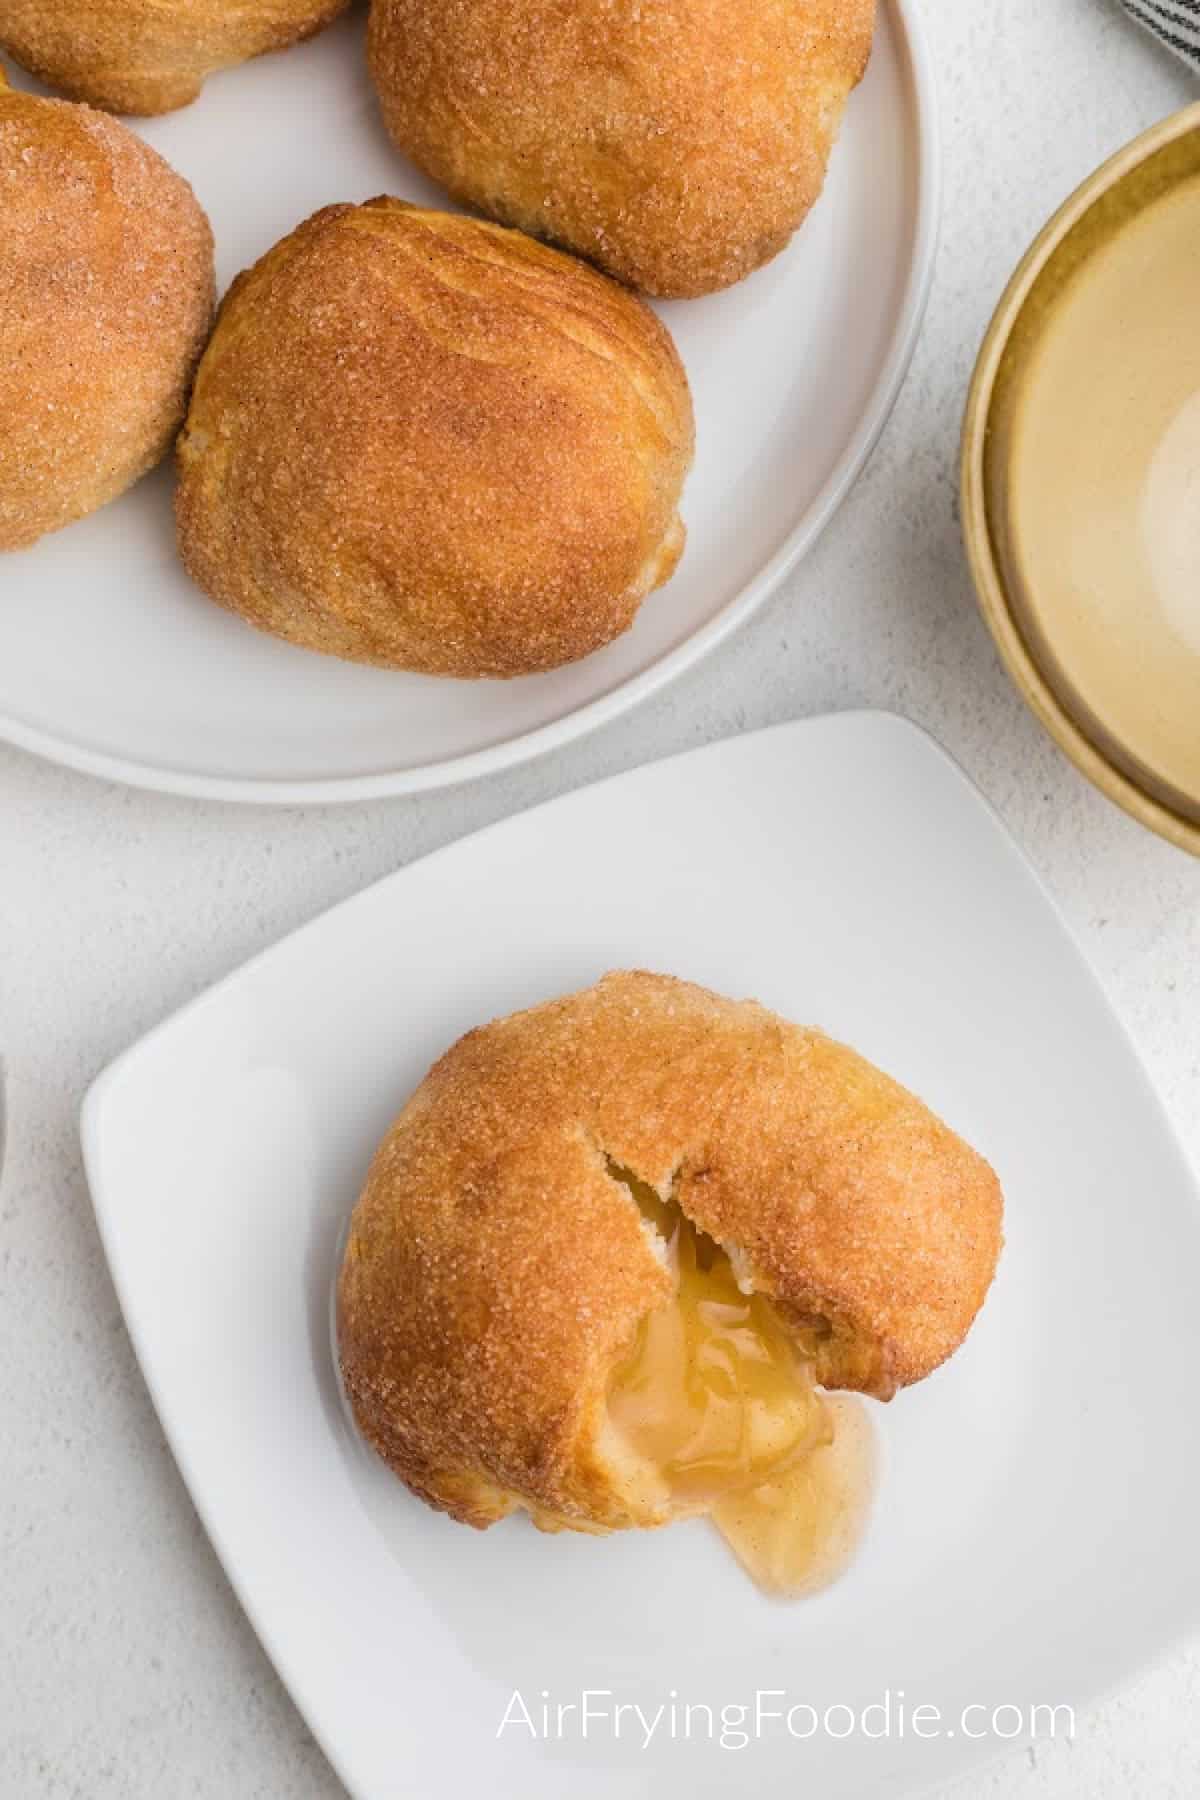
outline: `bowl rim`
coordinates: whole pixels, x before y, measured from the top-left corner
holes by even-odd
[[[1077,723],[1031,651],[1019,627],[1002,578],[987,517],[985,478],[986,452],[996,380],[1011,341],[1037,281],[1056,252],[1093,208],[1133,171],[1169,145],[1200,130],[1200,102],[1195,102],[1155,124],[1116,152],[1079,185],[1049,219],[1022,258],[1003,293],[987,329],[973,373],[963,421],[960,472],[962,533],[979,607],[1007,671],[1030,710],[1079,771],[1110,800],[1143,825],[1184,851],[1200,857],[1200,824],[1169,807],[1116,766]]]

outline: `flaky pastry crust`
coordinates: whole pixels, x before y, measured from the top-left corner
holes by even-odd
[[[0,44],[25,68],[67,96],[116,113],[151,115],[172,111],[195,100],[208,76],[268,51],[283,49],[317,32],[344,11],[351,0],[0,0]]]
[[[459,198],[495,218],[570,248],[642,291],[664,297],[694,296],[731,285],[779,253],[819,196],[846,99],[866,69],[873,34],[876,0],[550,0],[373,0],[368,39],[370,65],[386,124],[399,149]]]
[[[666,1523],[682,1511],[623,1457],[606,1424],[607,1384],[646,1312],[671,1300],[675,1280],[620,1171],[653,1186],[727,1250],[739,1275],[815,1346],[819,1381],[885,1398],[929,1374],[961,1344],[990,1286],[1001,1246],[1002,1191],[990,1166],[894,1080],[821,1034],[666,976],[618,972],[583,992],[486,1025],[462,1038],[429,1072],[380,1147],[352,1220],[336,1291],[339,1353],[345,1391],[362,1433],[403,1481],[430,1504],[480,1528],[524,1505],[541,1524],[591,1530]]]
[[[668,332],[641,302],[588,267],[513,231],[383,197],[361,206],[329,206],[302,225],[233,285],[200,370],[179,454],[178,541],[188,572],[213,598],[259,627],[299,645],[348,659],[445,676],[508,677],[555,668],[601,648],[630,626],[644,597],[670,576],[685,541],[677,504],[693,452],[693,417],[686,377]]]
[[[191,379],[212,322],[214,302],[213,246],[209,225],[188,184],[158,154],[119,122],[82,106],[16,92],[0,77],[0,550],[18,549],[106,504],[163,458],[184,416]]]

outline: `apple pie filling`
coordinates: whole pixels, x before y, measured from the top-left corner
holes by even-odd
[[[657,1470],[674,1501],[706,1510],[752,1577],[770,1592],[795,1593],[824,1584],[840,1571],[854,1549],[869,1506],[872,1461],[866,1417],[857,1403],[825,1396],[816,1386],[812,1361],[763,1295],[742,1292],[726,1251],[695,1227],[673,1202],[666,1202],[625,1170],[614,1170],[665,1241],[678,1282],[673,1301],[644,1317],[631,1350],[612,1375],[608,1401],[610,1421],[627,1447]]]

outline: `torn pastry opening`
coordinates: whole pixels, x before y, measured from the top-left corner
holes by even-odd
[[[813,1342],[781,1320],[769,1298],[739,1278],[729,1253],[688,1219],[674,1198],[666,1199],[631,1171],[610,1161],[609,1172],[627,1188],[676,1276],[674,1296],[642,1318],[634,1342],[610,1376],[607,1421],[624,1453],[654,1477],[677,1514],[707,1512],[753,1579],[767,1591],[795,1595],[827,1584],[847,1565],[866,1525],[873,1485],[872,1440],[867,1416],[859,1401],[825,1394],[816,1386]]]

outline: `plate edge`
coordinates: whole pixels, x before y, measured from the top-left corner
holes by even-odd
[[[89,1085],[81,1107],[80,1132],[89,1193],[108,1268],[134,1355],[157,1419],[196,1512],[208,1536],[232,1592],[313,1737],[354,1800],[370,1800],[316,1724],[303,1683],[297,1680],[289,1657],[246,1598],[234,1564],[200,1497],[185,1444],[168,1425],[130,1308],[116,1240],[115,1219],[107,1196],[101,1197],[99,1140],[101,1114],[109,1091],[127,1068],[153,1041],[274,952],[361,897],[465,843],[503,829],[511,820],[569,803],[583,793],[637,777],[644,769],[725,753],[741,743],[868,721],[883,723],[921,745],[921,750],[983,807],[1001,843],[1046,908],[1104,1010],[1116,1026],[1141,1087],[1154,1108],[1194,1205],[1200,1208],[1200,1188],[1195,1170],[1133,1038],[1060,906],[998,812],[970,775],[925,727],[889,709],[856,708],[792,720],[679,753],[584,786],[497,821],[386,874],[287,933],[176,1009],[111,1061]],[[1195,1627],[1184,1623],[1149,1657],[1134,1664],[1117,1682],[1077,1696],[1078,1706],[1094,1705],[1170,1655]],[[999,1760],[999,1753],[963,1764],[953,1778]],[[911,1800],[942,1785],[940,1778],[934,1785],[909,1788]]]
[[[769,561],[733,596],[707,625],[633,677],[585,705],[503,743],[420,768],[366,775],[294,780],[212,776],[167,770],[73,744],[0,713],[0,741],[76,772],[137,789],[187,798],[260,806],[333,805],[437,791],[526,764],[584,738],[643,703],[707,657],[762,606],[816,544],[854,487],[892,414],[912,362],[926,314],[936,262],[942,203],[940,100],[933,59],[918,0],[888,0],[910,91],[917,173],[911,259],[903,296],[872,395],[873,420],[864,432],[861,419],[843,455],[812,506]]]

